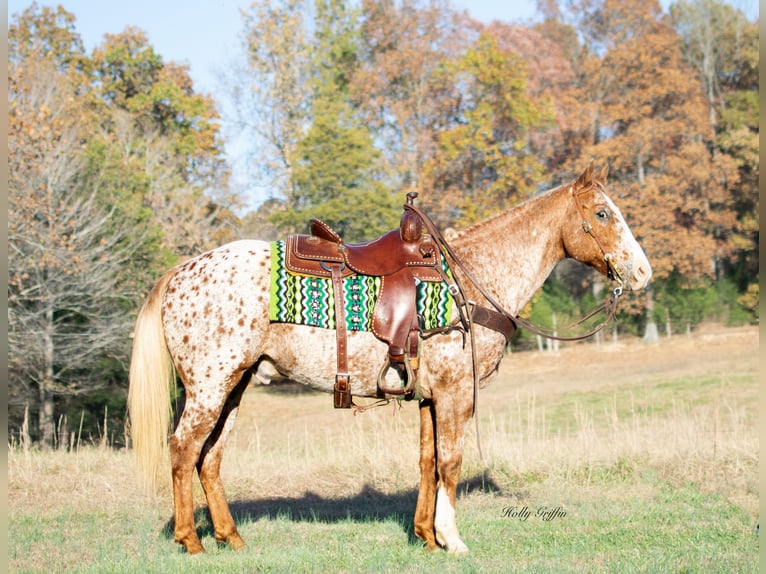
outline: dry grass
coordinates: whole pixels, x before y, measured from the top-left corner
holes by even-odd
[[[655,513],[663,512],[657,493],[676,487],[689,505],[697,492],[719,496],[754,519],[758,514],[758,329],[753,327],[731,329],[709,326],[690,337],[679,336],[651,348],[635,340],[599,345],[569,345],[554,353],[526,352],[507,356],[497,381],[480,392],[479,419],[485,462],[479,458],[473,424],[469,426],[463,472],[463,519],[481,532],[500,501],[515,499],[582,505],[584,518],[600,526],[596,508],[605,500],[620,505],[654,504]],[[391,405],[357,415],[333,409],[330,396],[288,386],[252,387],[246,392],[237,424],[226,450],[223,473],[228,496],[240,521],[252,517],[254,529],[281,528],[280,512],[311,512],[340,521],[348,511],[361,521],[375,520],[378,510],[368,508],[383,501],[390,506],[381,519],[409,523],[418,481],[418,418],[416,405],[404,403],[400,410]],[[14,544],[14,526],[47,517],[103,515],[116,512],[153,523],[156,532],[167,528],[172,509],[169,481],[156,499],[139,493],[131,453],[100,447],[81,448],[76,454],[58,451],[43,453],[14,446],[9,449],[9,531]],[[44,568],[47,551],[41,546],[39,557],[19,556],[13,564]],[[128,540],[128,545],[140,548],[144,539]],[[195,484],[197,503],[203,505],[201,489]],[[159,548],[173,547],[172,540],[164,540]],[[77,549],[70,559],[77,563]]]
[[[611,469],[622,473],[648,469],[677,483],[696,482],[704,489],[727,494],[754,512],[757,502],[758,436],[756,426],[757,405],[758,333],[756,328],[729,329],[709,327],[692,337],[676,337],[651,348],[635,340],[615,344],[571,345],[553,353],[527,352],[506,357],[498,380],[481,391],[479,409],[481,441],[486,461],[480,461],[473,426],[469,426],[463,476],[469,478],[488,466],[499,486],[518,485],[526,479],[565,478],[582,484]],[[381,407],[356,416],[332,409],[330,396],[290,386],[275,388],[253,387],[246,393],[224,465],[230,492],[235,497],[296,496],[308,491],[324,496],[349,496],[367,485],[385,493],[418,485],[417,408],[411,404]]]
[[[569,477],[587,481],[587,473],[623,465],[650,468],[674,480],[696,482],[704,488],[741,497],[750,509],[758,462],[757,406],[758,332],[755,328],[726,329],[710,327],[691,338],[677,337],[650,348],[635,340],[618,344],[572,345],[555,353],[525,352],[506,357],[499,378],[480,393],[479,413],[481,439],[487,466],[515,483],[526,477]],[[248,389],[226,452],[223,472],[231,498],[258,496],[289,497],[310,491],[323,496],[348,496],[367,484],[385,493],[416,486],[418,480],[417,407],[404,402],[399,409],[395,403],[357,415],[332,409],[330,396],[290,385],[269,388],[255,386]],[[80,506],[128,493],[138,496],[130,456],[103,448],[84,448],[75,456],[60,451],[41,455],[11,447],[9,455],[10,506],[34,502],[44,507],[56,506],[56,497],[65,497],[62,503]],[[478,472],[484,464],[479,458],[473,425],[469,425],[463,476]],[[41,475],[49,478],[51,488],[35,489]]]

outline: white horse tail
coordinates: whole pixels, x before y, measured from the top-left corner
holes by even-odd
[[[175,374],[165,340],[162,319],[162,302],[167,285],[175,272],[171,271],[165,274],[156,284],[148,296],[137,318],[135,328],[129,376],[128,409],[130,418],[132,441],[138,472],[145,486],[152,492],[157,492],[160,484],[160,472],[166,462],[171,413],[170,390]]]

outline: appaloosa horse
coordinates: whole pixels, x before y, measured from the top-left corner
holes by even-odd
[[[276,371],[287,378],[332,393],[336,366],[336,338],[333,330],[269,322],[270,245],[262,241],[241,239],[185,261],[164,275],[150,292],[137,320],[130,374],[129,407],[133,440],[140,471],[156,482],[169,441],[169,388],[175,369],[185,388],[185,407],[170,442],[175,515],[175,540],[193,554],[204,551],[195,529],[192,490],[193,473],[196,467],[208,504],[216,540],[237,549],[245,547],[228,507],[219,473],[225,441],[234,424],[240,400],[252,374]],[[590,166],[576,181],[546,192],[457,234],[450,244],[478,284],[513,317],[527,304],[560,259],[571,257],[617,279],[626,290],[646,287],[653,270],[620,212],[605,191],[606,170],[596,174]],[[418,380],[420,387],[420,484],[413,529],[429,549],[443,548],[456,554],[468,551],[458,532],[455,519],[456,490],[461,469],[465,428],[473,415],[474,385],[470,343],[464,346],[464,333],[454,330],[422,340]],[[376,376],[388,348],[370,332],[349,332],[347,347],[352,396],[375,397],[378,393]],[[504,355],[505,339],[501,333],[476,325],[474,344],[476,368],[482,388],[492,380]],[[466,284],[467,297],[478,302],[486,301],[473,284]]]

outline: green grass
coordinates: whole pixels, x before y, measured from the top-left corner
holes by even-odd
[[[596,392],[585,390],[558,393],[552,396],[533,396],[534,408],[527,402],[515,405],[515,409],[509,412],[516,420],[516,424],[523,426],[529,424],[531,416],[542,417],[544,412],[547,431],[553,433],[560,432],[570,432],[582,425],[578,417],[586,412],[597,425],[608,425],[612,420],[633,417],[652,417],[672,415],[674,409],[681,405],[690,408],[711,404],[711,398],[724,398],[734,395],[743,398],[757,399],[757,389],[753,384],[756,374],[752,373],[732,376],[689,377],[685,376],[654,381],[649,386],[644,382],[621,385],[606,392]]]
[[[604,497],[598,491],[542,482],[524,493],[487,493],[480,490],[464,494],[459,501],[459,525],[472,554],[459,558],[425,551],[411,533],[411,512],[396,513],[403,503],[401,496],[369,495],[366,509],[360,511],[357,500],[322,501],[312,518],[293,499],[266,509],[257,517],[257,504],[249,508],[250,517],[239,517],[240,531],[250,545],[240,554],[215,545],[205,512],[198,512],[198,527],[208,554],[191,558],[172,542],[164,514],[147,508],[120,507],[98,513],[64,512],[42,517],[28,514],[12,516],[10,535],[10,566],[12,572],[127,572],[146,573],[189,572],[471,572],[758,572],[758,547],[751,515],[718,495],[702,493],[694,484],[680,487],[642,480],[610,488]],[[535,513],[539,507],[562,506],[566,515],[546,522]],[[511,505],[530,508],[531,516],[525,520],[503,516],[503,509]],[[347,505],[351,517],[339,517]],[[628,498],[624,494],[627,487],[634,493]]]

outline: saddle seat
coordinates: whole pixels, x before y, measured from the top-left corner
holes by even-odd
[[[441,256],[434,240],[429,234],[423,233],[423,222],[418,214],[405,209],[399,228],[388,232],[373,240],[362,243],[345,243],[337,232],[319,219],[310,219],[310,234],[298,234],[287,236],[285,265],[291,272],[317,277],[332,278],[334,287],[338,354],[338,372],[336,378],[334,405],[338,408],[349,408],[351,404],[346,363],[346,341],[345,310],[341,279],[354,274],[381,277],[381,288],[374,308],[371,328],[376,337],[388,343],[388,355],[378,378],[379,393],[383,395],[412,395],[416,378],[419,335],[419,326],[416,304],[416,281],[439,282],[447,279],[441,265]],[[383,377],[391,364],[403,366],[406,381],[402,389],[391,389],[383,387]],[[407,202],[411,205],[417,193],[408,193]]]
[[[314,218],[310,220],[311,235],[298,234],[289,236],[287,241],[286,266],[292,271],[308,275],[330,277],[327,265],[333,263],[343,265],[342,276],[346,277],[354,273],[363,275],[384,277],[393,275],[404,269],[410,269],[413,276],[422,281],[442,281],[442,275],[437,267],[438,253],[430,235],[422,235],[419,239],[411,241],[403,239],[401,229],[394,229],[373,240],[362,243],[344,243],[333,229],[319,219]]]

